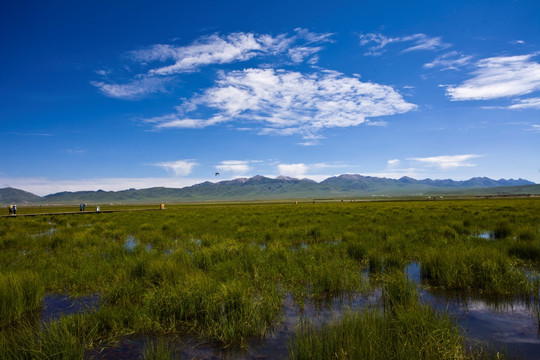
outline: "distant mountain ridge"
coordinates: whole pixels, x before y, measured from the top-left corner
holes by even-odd
[[[520,191],[518,187],[527,186],[529,192],[538,188],[536,193],[540,193],[540,185],[524,179],[503,179],[495,180],[485,177],[477,177],[462,181],[457,181],[449,179],[437,180],[428,179],[418,180],[405,176],[399,179],[395,179],[366,176],[355,174],[345,174],[337,176],[330,177],[319,183],[309,179],[299,179],[283,176],[272,178],[257,175],[250,178],[239,178],[213,183],[209,181],[183,188],[173,188],[157,187],[137,190],[133,189],[118,191],[93,191],[61,192],[40,197],[22,190],[10,188],[0,189],[0,204],[12,203],[29,204],[70,204],[84,202],[104,203],[169,202],[196,201],[257,200],[296,198],[324,198],[350,196],[391,195],[414,195],[440,193],[448,193],[465,190],[469,193],[474,193],[474,189],[484,189],[506,187],[512,187],[513,191]],[[484,190],[478,192],[485,194]]]

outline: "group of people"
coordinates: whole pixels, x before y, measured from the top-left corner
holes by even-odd
[[[80,211],[85,211],[85,208],[87,204],[85,203],[81,204],[80,205]]]
[[[16,215],[17,207],[18,206],[10,204],[8,208],[9,210],[9,215]]]

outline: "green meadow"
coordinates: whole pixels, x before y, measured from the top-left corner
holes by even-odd
[[[514,357],[496,344],[472,346],[464,330],[450,314],[421,301],[419,292],[455,294],[505,301],[521,300],[538,306],[540,283],[540,198],[415,201],[327,202],[168,205],[165,210],[0,218],[0,359],[78,359],[91,357],[128,338],[148,338],[139,356],[146,359],[167,359],[177,357],[186,338],[226,351],[248,352],[253,342],[262,342],[289,320],[283,304],[288,298],[300,314],[309,306],[352,297],[377,299],[369,306],[340,311],[323,324],[302,315],[286,339],[287,357],[294,359],[453,359]],[[59,295],[77,299],[95,299],[76,311],[60,308],[56,316],[44,317],[46,299]],[[59,212],[65,208],[20,208],[19,214]],[[406,269],[411,263],[419,265],[420,282],[409,279]],[[102,204],[101,210],[113,209]]]

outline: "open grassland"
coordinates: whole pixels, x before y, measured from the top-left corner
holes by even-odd
[[[540,243],[540,199],[511,199],[333,203],[211,204],[168,206],[166,210],[67,215],[43,215],[32,217],[0,218],[0,359],[59,358],[84,358],[88,353],[126,337],[144,335],[154,337],[141,355],[146,358],[169,358],[174,351],[167,339],[188,335],[226,349],[245,349],[253,339],[263,339],[284,320],[283,299],[292,298],[296,307],[346,296],[362,296],[380,292],[380,302],[374,307],[345,313],[330,324],[318,325],[303,319],[289,339],[289,357],[294,358],[473,358],[490,356],[481,349],[468,350],[463,333],[447,314],[436,311],[418,300],[416,285],[406,278],[404,271],[410,263],[419,263],[422,289],[432,291],[449,291],[501,299],[525,299],[537,303],[539,295]],[[45,321],[41,315],[43,298],[52,294],[93,297],[98,302],[87,309]],[[40,213],[59,212],[55,209],[40,208]]]

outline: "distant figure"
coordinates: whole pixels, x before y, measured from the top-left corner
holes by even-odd
[[[13,213],[13,206],[11,203],[8,208],[9,212],[9,215],[12,215]]]
[[[165,209],[165,205],[162,203],[160,206],[160,210],[164,210]]]
[[[13,215],[16,215],[17,207],[16,205],[13,205]]]
[[[83,209],[83,204],[80,204],[80,210],[82,213]]]
[[[100,206],[96,206],[96,212],[100,212]]]
[[[85,211],[85,208],[87,204],[85,203],[82,204],[83,206],[82,210]]]

